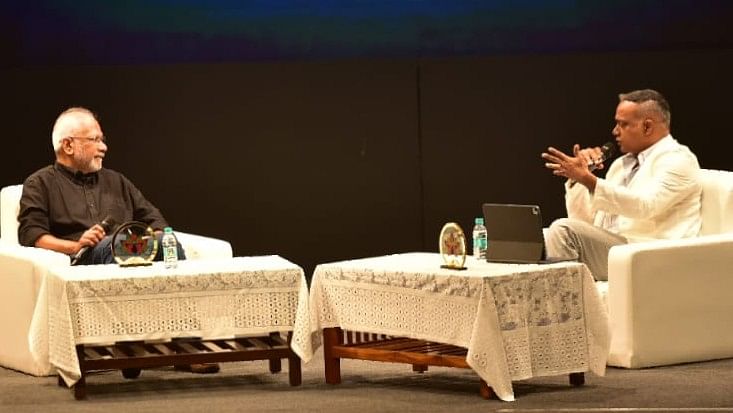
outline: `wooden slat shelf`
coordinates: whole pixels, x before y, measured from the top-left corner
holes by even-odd
[[[422,372],[427,371],[429,365],[462,368],[470,368],[466,361],[467,349],[447,344],[415,339],[341,330],[340,328],[327,328],[323,330],[324,344],[324,354],[326,382],[330,384],[337,384],[341,383],[340,359],[345,358],[411,364],[415,372]],[[480,395],[489,400],[493,395],[493,391],[484,380],[480,380]],[[579,386],[584,384],[584,373],[570,373],[569,378],[571,385]]]
[[[289,345],[290,335],[286,341],[279,333],[272,333],[268,336],[258,337],[245,337],[227,340],[175,339],[169,342],[146,343],[141,341],[131,342],[120,342],[113,345],[80,345],[76,347],[82,377],[72,387],[76,399],[86,398],[86,373],[94,370],[117,369],[123,370],[123,375],[127,378],[134,378],[138,376],[141,369],[167,366],[240,361],[269,360],[269,370],[274,373],[281,371],[281,359],[287,359],[289,367],[289,382],[291,386],[299,386],[302,380],[300,359],[291,349]],[[67,385],[59,375],[59,385]]]

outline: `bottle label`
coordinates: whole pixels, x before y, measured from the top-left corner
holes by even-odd
[[[480,233],[475,233],[473,237],[473,254],[475,258],[482,258],[480,259],[486,258],[486,253],[488,245],[488,241],[485,232],[484,234]]]
[[[164,249],[164,254],[165,254],[164,258],[166,261],[169,260],[177,260],[177,252],[176,247],[170,246],[166,246]]]
[[[166,234],[162,239],[163,249],[163,257],[165,264],[165,268],[172,268],[177,266],[178,255],[177,252],[177,243],[174,237],[170,234]]]

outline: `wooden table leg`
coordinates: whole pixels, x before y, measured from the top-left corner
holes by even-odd
[[[287,342],[291,349],[290,351],[290,355],[288,358],[288,362],[289,384],[292,386],[297,386],[301,385],[302,381],[301,360],[292,350],[291,342],[292,343],[293,332],[289,331],[287,335]]]
[[[289,380],[290,386],[298,386],[302,384],[301,362],[300,358],[296,356],[288,357]]]
[[[413,363],[412,368],[414,372],[423,373],[427,371],[428,370],[428,366],[426,365],[414,364]]]
[[[84,373],[82,373],[82,377],[72,386],[73,393],[76,400],[82,400],[86,398],[86,386]]]
[[[271,373],[278,373],[282,370],[281,359],[277,358],[272,358],[274,359],[269,359],[269,369]]]
[[[269,369],[272,374],[281,372],[282,368],[281,359],[279,358],[270,358],[269,361]],[[280,332],[270,332],[269,335],[270,339],[275,340],[280,339]],[[290,342],[290,333],[288,336],[288,345]]]
[[[569,376],[569,381],[572,386],[583,386],[585,383],[585,379],[584,374],[585,373],[582,372],[578,373],[570,373]]]
[[[121,368],[122,375],[124,378],[129,379],[134,379],[139,377],[141,373],[141,369],[137,368],[123,368],[122,370]]]
[[[487,400],[493,398],[494,394],[493,389],[482,379],[480,382],[480,396]]]
[[[331,384],[341,384],[340,358],[332,356],[333,347],[343,344],[343,334],[341,328],[335,327],[337,328],[325,328],[323,331],[323,341],[324,355],[326,383]]]
[[[76,350],[81,376],[77,382],[72,386],[73,393],[76,400],[81,400],[86,398],[86,382],[85,378],[86,374],[86,356],[84,352],[84,346],[85,345],[81,344],[76,345]]]

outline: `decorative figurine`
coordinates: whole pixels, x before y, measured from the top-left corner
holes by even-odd
[[[466,259],[466,244],[464,232],[458,224],[453,222],[449,222],[444,225],[441,231],[439,239],[439,250],[445,264],[440,266],[443,268],[458,270],[465,270],[464,264]]]
[[[158,242],[152,229],[147,225],[141,222],[135,221],[129,221],[119,226],[112,236],[112,253],[115,260],[120,266],[144,266],[151,265],[158,249]]]

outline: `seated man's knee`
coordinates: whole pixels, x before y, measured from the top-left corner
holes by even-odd
[[[574,220],[566,218],[562,218],[554,221],[545,232],[545,243],[546,253],[548,257],[565,258],[574,258],[578,256],[578,253],[574,239],[574,235],[573,226]]]
[[[567,233],[572,227],[572,219],[566,218],[560,218],[553,221],[545,233],[545,237],[554,237],[552,238],[560,237],[564,237]]]

